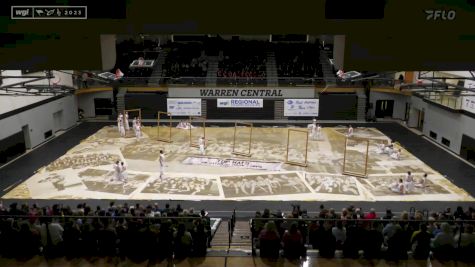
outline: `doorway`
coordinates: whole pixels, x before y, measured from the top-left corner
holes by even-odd
[[[405,108],[405,114],[404,121],[408,122],[407,121],[409,120],[411,105],[410,103],[406,103]]]
[[[424,118],[425,114],[424,109],[420,110],[418,110],[418,120],[416,129],[420,130],[418,131],[423,131]]]
[[[475,164],[475,139],[471,137],[464,134],[462,137],[462,140],[460,153],[461,157],[462,157],[468,161]]]
[[[26,150],[27,149],[31,149],[31,143],[30,134],[30,130],[28,125],[24,125],[22,128],[23,136]]]
[[[54,113],[53,112],[53,116],[54,128],[53,128],[55,133],[62,129],[63,109]]]
[[[375,117],[378,118],[392,117],[393,115],[394,100],[378,100],[376,102]]]

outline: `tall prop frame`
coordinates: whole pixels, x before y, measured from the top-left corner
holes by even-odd
[[[288,129],[288,136],[286,154],[286,158],[285,163],[292,165],[300,166],[302,167],[306,167],[308,166],[307,162],[308,150],[308,141],[309,143],[308,136],[308,130],[290,129]],[[305,142],[305,154],[304,161],[302,162],[293,161],[289,161],[288,155],[289,156],[290,137],[292,133],[298,133],[303,135]]]
[[[234,132],[233,141],[233,149],[232,154],[237,155],[249,157],[252,155],[251,152],[252,139],[253,125],[252,123],[239,122],[235,122]],[[236,135],[238,126],[248,126],[245,128],[250,128],[249,139],[248,145],[248,149],[247,153],[241,152],[235,150],[236,144]]]
[[[370,139],[365,138],[351,137],[346,137],[345,140],[344,156],[343,161],[343,165],[342,174],[365,178],[367,177],[368,171],[368,167],[369,147]],[[351,171],[346,168],[347,157],[347,153],[348,141],[350,140],[361,141],[366,143],[365,156],[364,171],[362,172],[357,172]]]
[[[202,135],[206,140],[206,119],[202,117],[196,117],[190,116],[188,122],[190,127],[189,130],[189,143],[190,147],[199,147],[199,143],[197,142],[197,138],[193,138],[192,132],[192,128],[193,122],[199,121],[203,130],[201,137]]]
[[[172,114],[168,112],[157,111],[157,140],[159,141],[171,143],[172,141]],[[168,130],[168,137],[166,138],[161,138],[160,135],[160,127],[161,115],[165,115],[169,117]]]

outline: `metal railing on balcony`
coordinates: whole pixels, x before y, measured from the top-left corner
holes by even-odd
[[[459,92],[454,94],[454,92],[442,91],[422,91],[418,92],[415,92],[415,95],[432,102],[436,103],[454,110],[461,110],[463,105],[462,101],[463,99]]]

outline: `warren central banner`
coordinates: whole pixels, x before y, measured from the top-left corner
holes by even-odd
[[[202,112],[201,107],[201,99],[195,99],[177,98],[179,99],[168,98],[167,101],[167,112],[171,113],[173,117],[174,116],[201,116]]]
[[[217,102],[217,107],[220,108],[263,108],[263,99],[218,99]]]
[[[284,116],[287,117],[300,117],[298,116],[307,117],[316,117],[318,116],[319,108],[319,99],[285,99],[284,102]]]
[[[189,87],[170,87],[168,90],[169,97],[179,98],[177,97],[200,98],[248,98],[271,99],[298,98],[315,98],[315,91],[314,87],[281,87],[277,88],[263,87],[230,88],[211,88]]]

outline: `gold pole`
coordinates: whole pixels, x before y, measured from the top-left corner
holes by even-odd
[[[366,149],[366,153],[365,168],[365,176],[367,176],[368,172],[367,170],[368,166],[369,149],[369,140],[367,140],[366,143],[367,144]]]

